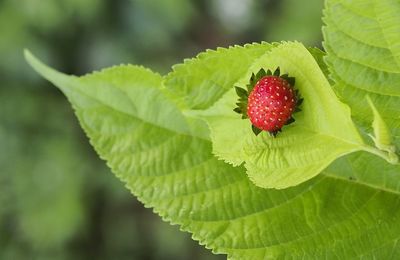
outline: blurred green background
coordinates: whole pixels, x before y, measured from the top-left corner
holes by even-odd
[[[80,128],[67,101],[60,92],[35,74],[23,59],[22,50],[28,48],[39,57],[63,72],[80,75],[109,66],[122,63],[142,64],[163,74],[167,73],[171,66],[206,49],[258,41],[298,40],[313,46],[321,46],[321,12],[324,0],[294,0],[209,0],[204,1],[168,0],[1,0],[0,5],[0,217],[0,259],[226,259],[223,255],[213,255],[190,238],[190,234],[179,232],[178,226],[170,226],[137,201],[111,173],[97,157]]]

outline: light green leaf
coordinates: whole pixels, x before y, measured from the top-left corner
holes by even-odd
[[[119,66],[80,78],[64,75],[48,68],[27,53],[27,59],[36,70],[59,87],[67,96],[73,105],[82,126],[96,150],[128,188],[148,207],[152,207],[165,220],[181,225],[182,229],[193,233],[193,238],[214,252],[228,254],[229,259],[278,259],[282,258],[325,259],[337,259],[366,258],[389,259],[400,255],[398,244],[400,231],[400,211],[394,209],[399,208],[400,194],[399,180],[395,176],[398,171],[382,171],[378,168],[360,168],[358,175],[368,174],[370,183],[357,182],[336,174],[338,167],[296,187],[283,190],[270,190],[258,188],[249,181],[242,167],[232,167],[214,158],[211,153],[211,142],[186,132],[190,125],[164,94],[160,76],[148,70],[134,66]],[[147,115],[161,108],[160,104],[175,116],[164,119],[151,120]],[[147,100],[145,111],[137,106],[143,104],[141,99]],[[371,166],[375,165],[381,159],[372,157]],[[364,167],[361,161],[353,167]]]
[[[372,124],[374,132],[374,135],[370,135],[374,142],[376,147],[381,150],[388,153],[389,158],[391,163],[394,164],[398,163],[399,159],[396,153],[396,148],[393,143],[392,137],[390,131],[369,96],[367,96],[367,100],[370,106],[374,116],[374,119]]]
[[[198,120],[196,111],[201,111],[210,107],[228,91],[232,88],[233,84],[246,73],[250,64],[259,57],[277,45],[277,43],[273,44],[264,42],[260,43],[247,44],[243,46],[234,46],[227,48],[219,48],[216,50],[208,50],[199,54],[194,58],[185,60],[182,64],[173,65],[173,71],[164,77],[163,85],[166,86],[165,93],[175,101],[181,109],[187,120],[191,122],[193,128],[196,134],[206,139],[210,139],[210,134],[207,125]]]
[[[324,19],[326,25],[323,30],[325,39],[324,46],[327,52],[326,60],[329,65],[331,76],[335,83],[334,88],[343,101],[351,107],[352,115],[358,124],[372,134],[371,123],[373,119],[373,115],[365,97],[368,95],[380,113],[382,119],[387,125],[392,134],[394,144],[400,147],[400,14],[400,2],[396,0],[359,0],[355,1],[343,0],[327,0]]]
[[[216,50],[208,50],[199,54],[196,58],[188,59],[182,64],[175,65],[172,72],[165,77],[164,84],[173,94],[173,96],[177,97],[176,101],[180,104],[183,109],[198,110],[206,109],[215,103],[225,93],[232,88],[233,84],[247,71],[249,66],[259,57],[274,47],[275,45],[263,42],[261,43],[248,44],[244,46],[236,46],[228,48],[219,48]]]
[[[391,134],[385,123],[382,118],[377,109],[372,101],[369,96],[367,96],[367,100],[370,106],[374,116],[374,120],[372,124],[374,131],[374,136],[372,136],[374,140],[375,144],[379,149],[384,150],[390,152],[395,152],[395,147],[391,147],[392,145],[392,139]]]
[[[210,126],[214,152],[217,156],[234,165],[239,165],[244,162],[250,179],[258,186],[265,188],[285,188],[297,185],[317,175],[333,161],[340,156],[363,149],[364,144],[353,124],[348,107],[344,104],[338,101],[327,80],[313,57],[304,46],[298,43],[285,43],[273,49],[252,63],[250,70],[237,82],[237,86],[246,86],[251,75],[261,69],[273,69],[279,66],[282,72],[296,78],[296,86],[304,100],[302,107],[302,111],[294,115],[296,122],[283,128],[283,132],[278,134],[275,139],[265,132],[256,137],[251,130],[251,124],[249,120],[243,120],[236,114],[232,110],[237,99],[233,88],[219,101],[212,107],[202,114]]]
[[[330,80],[329,75],[329,69],[324,59],[326,55],[327,54],[318,48],[314,47],[310,47],[306,49],[311,53],[311,54],[317,63],[319,67],[324,74],[327,79]]]
[[[328,167],[324,174],[330,176],[349,180],[369,186],[375,189],[381,189],[393,193],[400,194],[400,165],[395,165],[389,164],[384,160],[369,153],[361,152],[357,152],[341,158],[337,160]]]

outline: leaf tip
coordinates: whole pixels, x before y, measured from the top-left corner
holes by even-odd
[[[23,54],[26,61],[27,61],[31,66],[33,62],[38,60],[37,59],[32,53],[31,53],[29,49],[25,48],[23,50]]]
[[[24,57],[27,62],[35,71],[44,76],[44,72],[43,74],[42,72],[46,66],[46,65],[42,63],[39,59],[30,52],[30,50],[25,48],[23,51]]]

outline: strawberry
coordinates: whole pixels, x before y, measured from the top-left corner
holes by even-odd
[[[247,91],[244,89],[239,87],[235,87],[239,98],[238,107],[233,110],[243,115],[242,118],[249,118],[252,124],[253,132],[257,135],[262,131],[266,131],[275,137],[281,130],[283,126],[294,122],[292,115],[295,111],[299,111],[298,105],[299,106],[303,100],[298,96],[298,91],[293,88],[295,83],[294,77],[290,77],[286,74],[280,76],[280,69],[278,67],[273,74],[269,69],[266,73],[262,68],[255,76],[253,73],[250,79],[250,83],[247,87]]]

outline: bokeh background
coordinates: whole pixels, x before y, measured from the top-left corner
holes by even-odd
[[[63,72],[80,75],[109,66],[124,63],[142,64],[163,74],[167,73],[172,65],[193,56],[207,48],[262,41],[299,40],[310,46],[321,46],[321,33],[323,0],[205,0],[201,1],[177,0],[0,0],[0,255],[0,259],[226,259],[223,255],[213,255],[190,238],[190,234],[180,232],[178,227],[165,223],[149,209],[145,209],[123,186],[97,157],[80,128],[67,101],[58,90],[35,74],[24,60],[22,54],[23,48],[27,48],[40,58]]]

